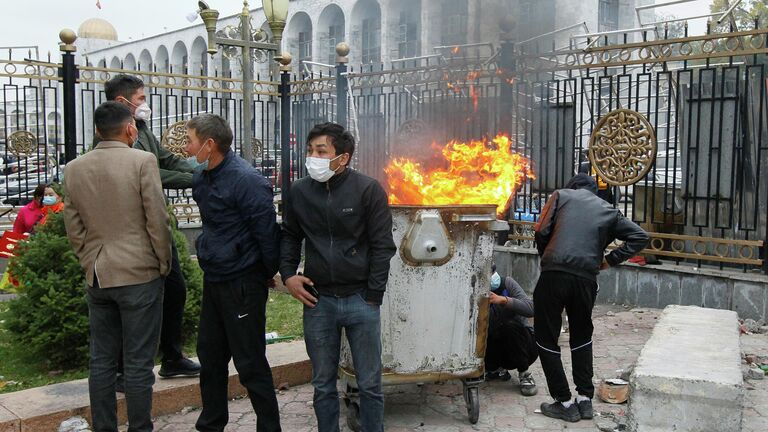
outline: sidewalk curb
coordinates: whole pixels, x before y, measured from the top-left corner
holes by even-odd
[[[0,395],[0,432],[23,432],[56,431],[62,421],[74,416],[82,416],[90,421],[90,412],[87,379],[83,379]],[[311,378],[311,366],[302,340],[295,342],[267,345],[267,356],[271,366],[275,388],[284,384],[295,386],[308,383]],[[199,407],[201,404],[198,377],[190,378],[156,379],[153,394],[153,417],[176,413],[187,407]],[[246,390],[239,384],[239,377],[232,362],[229,371],[229,397],[233,398],[246,395]],[[123,395],[118,395],[118,420],[120,424],[126,423],[126,407]],[[156,374],[160,367],[155,367]]]

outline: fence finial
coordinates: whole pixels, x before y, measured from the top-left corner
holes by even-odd
[[[341,42],[336,45],[335,50],[337,55],[336,62],[341,64],[342,63],[348,63],[348,55],[350,51],[350,46],[345,42]]]
[[[60,45],[60,50],[64,52],[75,52],[77,47],[73,44],[77,39],[76,33],[72,30],[68,28],[60,30],[59,37],[61,42]]]

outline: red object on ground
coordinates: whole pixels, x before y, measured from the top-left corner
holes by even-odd
[[[644,257],[639,255],[631,258],[627,261],[629,262],[637,264],[641,266],[643,266],[647,265],[647,263]]]
[[[22,234],[16,233],[12,231],[5,231],[0,239],[0,258],[5,258],[7,259],[14,256],[13,252],[18,242],[30,236],[27,234]]]

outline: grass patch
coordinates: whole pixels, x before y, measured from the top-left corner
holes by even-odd
[[[297,338],[294,340],[303,338],[303,323],[302,319],[303,313],[303,305],[289,294],[280,292],[270,291],[269,297],[266,309],[266,326],[267,332],[277,332],[279,336],[293,336]]]
[[[88,369],[65,371],[50,371],[46,361],[32,356],[23,345],[15,342],[10,332],[5,328],[4,323],[9,314],[7,302],[0,302],[0,393],[6,393],[84,378],[88,376]],[[270,291],[267,307],[267,332],[276,332],[281,336],[296,336],[294,340],[303,338],[302,309],[302,304],[288,294]],[[196,337],[190,337],[184,344],[184,353],[189,356],[196,356]]]

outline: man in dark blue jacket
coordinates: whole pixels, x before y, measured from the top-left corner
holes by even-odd
[[[392,233],[392,219],[385,192],[377,181],[347,167],[354,153],[354,137],[338,124],[326,123],[313,127],[307,139],[307,169],[310,176],[298,180],[291,188],[283,223],[280,273],[290,293],[304,304],[304,328],[306,348],[313,367],[314,405],[319,432],[339,432],[339,401],[336,385],[339,360],[342,328],[350,345],[360,397],[360,425],[363,432],[383,432],[384,407],[381,380],[380,307],[388,279],[390,260],[396,251]],[[306,249],[304,275],[297,274],[303,241]]]
[[[228,421],[228,362],[233,358],[242,385],[246,388],[257,418],[257,432],[280,431],[279,415],[271,371],[265,355],[265,316],[268,293],[267,282],[276,274],[279,260],[280,232],[273,203],[272,187],[266,179],[230,149],[234,134],[224,118],[211,114],[204,114],[189,121],[186,152],[208,167],[195,169],[193,180],[193,195],[201,214],[203,231],[196,241],[197,256],[205,277],[197,351],[201,365],[200,384],[203,407],[195,427],[200,431],[223,431]]]
[[[593,418],[592,399],[594,393],[593,378],[592,339],[593,327],[591,316],[598,289],[596,278],[600,270],[617,265],[640,252],[649,242],[649,235],[617,210],[597,196],[597,183],[591,176],[581,173],[572,178],[564,189],[556,190],[548,199],[535,228],[535,239],[540,257],[541,274],[534,292],[534,316],[535,336],[550,395],[556,400],[552,403],[542,403],[541,410],[544,415],[573,422]],[[576,401],[571,400],[571,394],[561,361],[558,342],[561,326],[562,309],[566,310],[570,327],[570,340],[573,375],[577,393]],[[605,249],[617,238],[625,243],[606,255]]]

